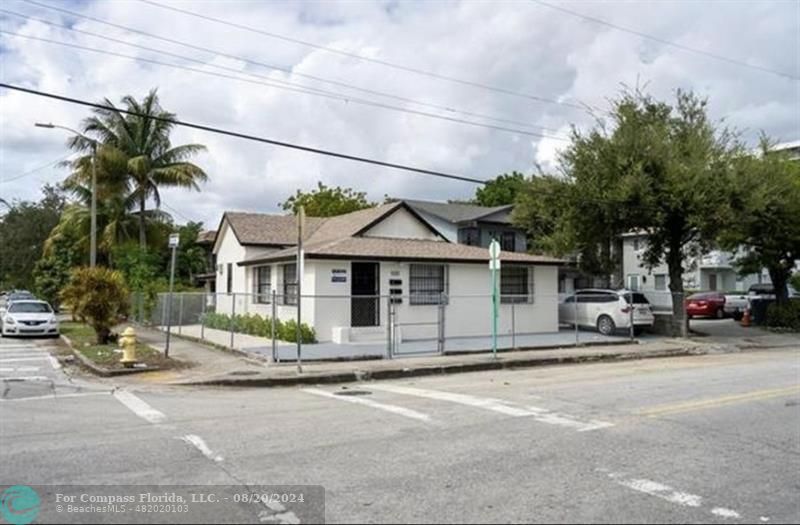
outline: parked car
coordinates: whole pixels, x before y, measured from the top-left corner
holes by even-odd
[[[624,290],[592,289],[577,290],[573,295],[567,296],[559,306],[559,322],[575,326],[577,317],[577,325],[585,327],[595,327],[600,334],[611,335],[618,329],[630,329],[632,316],[635,333],[640,333],[644,328],[653,326],[655,318],[650,304],[646,297],[641,293]],[[630,299],[632,294],[632,306]]]
[[[0,335],[4,336],[19,335],[37,335],[57,337],[60,333],[58,320],[52,308],[47,302],[35,300],[18,300],[9,304],[6,311],[0,318]]]
[[[725,307],[726,297],[720,292],[701,292],[690,295],[686,298],[685,303],[686,312],[689,319],[696,317],[708,317],[721,319],[725,317]]]
[[[775,299],[775,290],[773,285],[768,283],[758,283],[750,286],[748,292],[749,298],[756,297],[767,299]],[[798,296],[798,292],[791,285],[787,285],[788,297],[794,297]]]
[[[740,292],[736,293],[726,293],[724,296],[724,314],[731,317],[737,321],[741,320],[744,315],[744,313],[749,307],[749,296],[744,292]]]

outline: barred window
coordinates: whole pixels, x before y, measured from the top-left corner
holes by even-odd
[[[501,267],[500,278],[500,285],[501,303],[509,304],[512,303],[524,303],[533,302],[533,282],[531,268],[523,266],[513,266],[510,265]]]
[[[262,266],[253,269],[253,284],[254,302],[261,304],[270,304],[271,280],[271,266]]]
[[[516,236],[515,232],[510,231],[506,231],[501,233],[501,247],[503,251],[507,251],[512,252],[516,251]]]
[[[283,265],[283,305],[297,305],[297,267],[295,263]]]
[[[409,288],[410,296],[409,301],[411,305],[426,305],[439,304],[442,294],[447,293],[447,267],[444,265],[430,264],[410,264],[410,271]]]
[[[458,231],[459,243],[469,245],[476,246],[480,246],[480,230],[475,227],[469,227],[467,228],[463,228]]]

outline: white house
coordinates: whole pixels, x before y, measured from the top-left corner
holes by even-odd
[[[436,317],[444,314],[444,337],[483,336],[491,334],[489,256],[486,248],[454,243],[446,238],[407,203],[402,201],[330,218],[308,218],[304,229],[302,283],[302,320],[314,328],[319,341],[347,342],[386,339],[389,306],[394,311],[404,340],[432,338]],[[219,295],[217,302],[217,312],[246,312],[270,315],[272,311],[271,296],[276,293],[275,316],[285,320],[295,318],[297,294],[297,271],[296,220],[294,216],[235,213],[228,212],[222,218],[214,244],[217,266],[217,292],[231,295]],[[542,333],[558,331],[557,291],[559,259],[516,252],[502,252],[501,257],[500,288],[505,297],[501,305],[499,333],[510,332],[512,300],[516,333]]]

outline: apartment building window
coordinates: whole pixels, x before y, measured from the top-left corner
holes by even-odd
[[[639,239],[633,239],[633,247],[634,251],[639,251],[640,249],[640,243]]]
[[[640,287],[640,274],[627,274],[627,289],[634,291],[639,291]]]
[[[447,294],[447,267],[444,265],[430,264],[410,264],[409,286],[410,296],[409,301],[411,305],[424,305],[439,304],[442,294]]]
[[[653,277],[655,277],[655,290],[660,291],[664,291],[667,289],[667,285],[666,274],[657,274]]]
[[[260,304],[270,304],[271,282],[271,266],[262,266],[253,269],[253,292],[255,295],[254,302]]]
[[[500,241],[502,250],[512,252],[516,251],[516,236],[515,232],[502,232]]]
[[[226,279],[226,291],[229,295],[232,291],[232,287],[233,281],[232,283],[233,276],[232,267],[232,263],[227,263],[226,270],[227,270]]]
[[[461,228],[458,233],[459,239],[459,243],[467,245],[476,246],[480,246],[480,231],[477,227]]]
[[[289,264],[283,265],[283,305],[297,305],[297,265],[293,263]]]
[[[528,303],[533,302],[533,281],[531,268],[523,266],[508,266],[501,267],[500,278],[500,285],[501,303],[507,304],[514,303]]]

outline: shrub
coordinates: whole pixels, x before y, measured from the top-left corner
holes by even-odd
[[[226,314],[207,312],[202,318],[204,325],[208,328],[229,331],[232,323],[234,332],[261,337],[272,338],[272,319],[268,316],[263,317],[257,314],[236,314],[232,317]],[[286,322],[276,319],[275,324],[276,339],[292,342],[296,342],[296,322],[292,320]],[[301,342],[306,343],[316,343],[315,330],[303,322],[301,328]]]
[[[110,337],[111,329],[127,315],[129,307],[129,292],[125,284],[123,276],[120,272],[101,267],[92,268],[84,267],[73,270],[68,283],[61,293],[61,300],[71,308],[74,315],[94,328],[97,344],[108,344]]]
[[[795,331],[800,331],[800,300],[791,300],[784,304],[772,303],[767,307],[766,318],[766,326],[773,327],[786,328]]]

